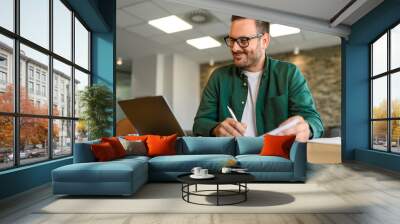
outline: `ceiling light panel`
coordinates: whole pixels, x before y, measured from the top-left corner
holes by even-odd
[[[178,17],[174,15],[169,16],[149,21],[148,22],[149,24],[154,27],[163,31],[168,34],[186,30],[192,29],[192,25],[191,25]]]
[[[209,36],[204,36],[206,37],[202,37],[188,40],[185,42],[192,46],[200,50],[205,49],[217,47],[221,46],[221,43],[216,40],[213,38]]]
[[[277,37],[282,36],[295,34],[300,32],[300,29],[295,27],[293,27],[277,24],[271,24],[270,29],[270,35],[273,37]]]

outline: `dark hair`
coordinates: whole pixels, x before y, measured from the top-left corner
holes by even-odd
[[[258,33],[262,34],[267,33],[269,33],[269,29],[270,25],[269,22],[258,20],[254,19],[255,21],[256,28]],[[232,22],[236,20],[245,19],[251,19],[249,18],[243,17],[235,15],[232,15],[231,19],[231,23]]]

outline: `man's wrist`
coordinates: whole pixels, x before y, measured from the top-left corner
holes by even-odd
[[[215,134],[216,129],[220,123],[216,123],[218,124],[214,126],[210,131],[209,136],[214,137],[216,137],[216,132]]]

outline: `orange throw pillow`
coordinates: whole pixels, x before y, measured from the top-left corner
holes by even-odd
[[[103,142],[98,144],[93,144],[91,145],[91,149],[97,161],[103,162],[104,161],[109,161],[117,158],[117,157],[113,148],[111,144],[107,142]]]
[[[279,156],[288,159],[290,158],[290,149],[296,137],[295,135],[281,136],[280,136],[265,134],[264,137],[264,142],[263,147],[260,153],[260,155],[265,156]]]
[[[137,136],[131,135],[133,136],[127,136],[123,137],[127,140],[132,141],[139,141],[139,140],[143,142],[146,142],[147,137],[148,137],[147,135]]]
[[[176,149],[175,147],[177,136],[178,135],[174,134],[169,136],[149,135],[146,141],[148,149],[148,156],[152,157],[164,155],[175,155],[176,153]]]
[[[106,142],[110,143],[110,144],[114,150],[117,157],[118,158],[125,157],[126,155],[126,151],[123,147],[123,146],[120,142],[117,137],[103,137],[101,140],[101,142]]]

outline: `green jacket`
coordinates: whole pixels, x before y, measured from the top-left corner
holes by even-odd
[[[314,102],[306,81],[298,68],[293,64],[273,59],[267,56],[265,62],[256,103],[256,123],[258,136],[274,129],[289,117],[296,115],[302,116],[308,123],[314,139],[323,135],[324,128],[320,116],[316,109]],[[203,92],[202,98],[196,115],[194,120],[193,131],[194,135],[207,136],[212,136],[211,132],[218,124],[230,116],[227,106],[231,107],[239,121],[241,120],[248,92],[247,76],[242,73],[240,69],[233,65],[228,65],[215,70],[211,76]]]

